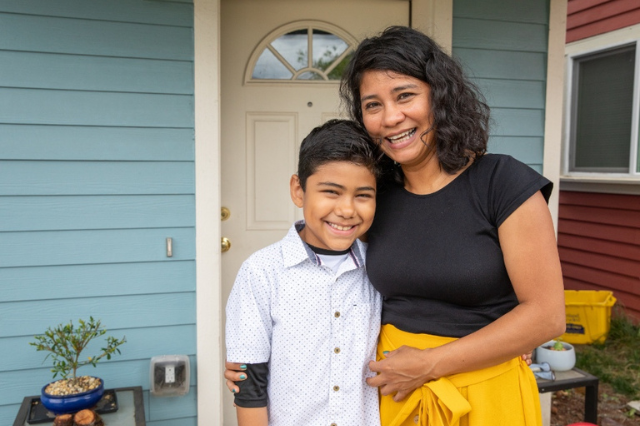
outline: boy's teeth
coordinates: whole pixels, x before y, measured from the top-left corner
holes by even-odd
[[[392,143],[396,143],[401,142],[412,136],[415,131],[415,129],[411,129],[398,135],[391,137],[386,138]]]
[[[345,231],[350,229],[354,226],[341,226],[336,224],[330,223],[329,224],[330,226],[336,229],[341,231]]]

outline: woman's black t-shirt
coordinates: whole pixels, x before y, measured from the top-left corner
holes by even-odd
[[[372,284],[384,296],[382,318],[382,324],[391,324],[404,331],[454,337],[462,337],[485,326],[514,308],[518,302],[505,267],[498,237],[498,228],[506,218],[537,191],[541,190],[547,202],[552,189],[552,183],[526,165],[506,155],[488,154],[481,157],[444,188],[432,194],[418,195],[409,192],[400,186],[393,186],[379,193],[374,222],[368,234],[367,271]]]

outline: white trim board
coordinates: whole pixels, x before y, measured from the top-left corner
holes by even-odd
[[[196,284],[197,358],[197,390],[198,426],[222,425],[222,350],[221,346],[222,328],[222,312],[220,266],[220,210],[220,56],[220,0],[194,0],[194,47],[195,122],[196,224]]]

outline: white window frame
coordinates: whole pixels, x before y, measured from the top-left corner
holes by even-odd
[[[638,164],[638,129],[640,122],[640,24],[567,44],[565,51],[566,64],[565,83],[565,109],[563,153],[561,182],[563,183],[562,189],[589,190],[583,186],[580,188],[574,184],[581,183],[594,183],[591,188],[600,192],[640,193],[640,187],[630,187],[640,184],[640,174],[637,170]],[[636,49],[632,113],[632,127],[631,131],[629,173],[623,173],[574,171],[570,171],[570,163],[571,159],[573,119],[572,114],[574,94],[574,65],[577,60],[583,57],[634,44]]]
[[[297,79],[299,75],[309,71],[315,72],[324,76],[330,72],[335,66],[347,56],[355,51],[358,41],[349,33],[333,24],[317,20],[301,20],[286,24],[268,33],[254,49],[248,61],[245,69],[244,82],[245,85],[280,85],[284,84],[293,85],[320,84],[326,84],[339,85],[340,80],[315,80]],[[265,49],[271,50],[274,55],[280,59],[280,54],[276,51],[270,48],[271,42],[292,31],[305,29],[309,32],[309,52],[312,52],[312,44],[311,30],[316,29],[321,30],[334,35],[338,37],[347,44],[347,47],[336,60],[333,66],[324,71],[317,69],[312,66],[312,60],[311,56],[308,58],[309,62],[308,66],[299,70],[295,70],[291,69],[292,75],[292,79],[253,79],[253,71],[260,56]]]

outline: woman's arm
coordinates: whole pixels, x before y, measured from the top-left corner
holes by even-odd
[[[375,377],[366,379],[369,385],[379,387],[383,395],[396,393],[394,400],[399,401],[426,382],[452,374],[477,370],[502,363],[529,351],[541,344],[562,334],[565,329],[565,311],[563,283],[554,230],[549,210],[541,193],[537,192],[508,217],[498,229],[499,238],[505,264],[519,303],[512,311],[474,333],[437,348],[422,350],[404,346],[388,354],[386,359],[370,363],[371,370],[380,373]]]

